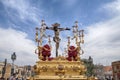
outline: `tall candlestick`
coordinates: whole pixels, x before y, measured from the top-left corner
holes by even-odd
[[[52,36],[48,35],[48,42],[51,47],[51,41],[50,37]]]
[[[70,45],[70,37],[68,35],[67,39],[68,37],[68,49]]]

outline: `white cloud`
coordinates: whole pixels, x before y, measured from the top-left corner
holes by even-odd
[[[120,18],[120,5],[117,4],[120,4],[120,0],[117,0],[111,3],[109,3],[103,6],[106,10],[107,13],[111,15],[112,15],[113,17],[110,19],[103,22],[104,21],[99,22],[95,24],[93,24],[87,27],[85,31],[86,31],[85,42],[85,47],[84,45],[85,53],[83,56],[84,57],[92,56],[94,58],[94,62],[97,63],[101,63],[105,65],[111,65],[111,62],[118,60],[120,60],[120,53],[119,55],[120,49],[120,35],[119,35],[120,30],[119,26],[120,28],[120,22],[119,24]],[[113,12],[114,13],[117,14],[113,16]]]
[[[3,3],[5,7],[9,17],[11,17],[12,20],[13,16],[15,19],[15,17],[19,17],[21,21],[24,20],[22,21],[26,20],[35,21],[33,22],[39,23],[39,19],[42,14],[40,13],[44,12],[40,9],[40,10],[31,4],[29,1],[25,0],[2,0],[1,2]],[[12,11],[9,10],[12,9]],[[13,12],[14,10],[14,14]],[[15,20],[14,18],[13,20]]]
[[[106,13],[107,11],[107,14],[115,16],[116,14],[116,16],[120,16],[120,0],[114,0],[113,2],[105,4],[101,9],[103,10],[103,8]]]
[[[36,60],[38,59],[36,54],[34,54],[34,49],[35,51],[36,46],[32,40],[28,39],[27,38],[27,34],[23,32],[14,30],[15,29],[8,28],[10,29],[6,29],[0,28],[0,38],[1,36],[0,43],[0,59],[1,61],[5,59],[6,57],[8,60],[8,62],[11,62],[11,54],[14,52],[16,52],[17,57],[17,61],[16,59],[15,64],[21,65],[34,64],[35,64]]]
[[[120,17],[117,17],[115,18],[105,22],[102,22],[95,24],[92,25],[87,27],[86,31],[88,31],[85,37],[85,55],[83,56],[88,55],[93,56],[94,59],[95,57],[95,62],[98,63],[100,63],[98,62],[105,64],[103,65],[108,64],[110,65],[111,62],[115,60],[119,60],[120,58],[120,53],[119,55],[120,49],[120,37],[119,33],[120,31],[119,27],[120,25],[119,20],[120,22]],[[109,63],[106,63],[106,61],[109,61]]]
[[[94,59],[94,63],[101,63],[105,65],[111,65],[111,61],[112,62],[116,60],[120,60],[120,53],[119,55],[120,49],[120,34],[119,36],[120,28],[119,30],[120,22],[119,24],[120,18],[120,5],[118,5],[120,2],[119,0],[117,0],[111,3],[105,4],[107,5],[102,6],[103,11],[110,15],[114,15],[112,14],[115,13],[117,14],[115,15],[110,19],[105,21],[101,21],[94,24],[92,24],[85,29],[85,44],[83,45],[82,46],[85,52],[83,55],[80,56],[83,58],[88,58],[88,56],[92,56]],[[66,47],[67,43],[65,42],[60,44],[65,44],[61,46],[63,47]],[[72,41],[71,44],[72,42],[74,46],[74,44]],[[65,41],[65,38],[64,39]]]

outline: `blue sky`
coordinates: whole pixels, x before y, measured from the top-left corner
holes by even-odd
[[[0,0],[0,38],[1,36],[0,43],[0,61],[3,61],[6,57],[10,62],[10,56],[14,51],[19,56],[17,60],[16,61],[17,64],[21,65],[25,64],[34,64],[37,59],[37,55],[33,54],[36,47],[36,45],[34,41],[35,35],[35,27],[40,27],[41,21],[41,20],[45,20],[46,24],[50,27],[53,23],[57,22],[61,24],[61,27],[67,27],[72,28],[76,19],[79,23],[79,29],[84,29],[85,31],[85,43],[83,46],[84,51],[85,49],[85,53],[80,57],[87,58],[89,57],[87,56],[92,56],[95,61],[96,64],[100,63],[106,65],[110,65],[112,61],[120,60],[120,54],[119,56],[120,48],[120,38],[119,34],[120,28],[119,30],[120,22],[119,24],[120,17],[119,12],[120,14],[120,5],[119,7],[120,0]],[[66,44],[66,45],[62,46],[60,46],[60,50],[61,54],[63,52],[61,48],[66,46],[68,44],[64,43],[65,40],[66,42],[66,37],[72,33],[68,31],[67,31],[59,33],[61,38],[62,38],[61,45]],[[53,35],[53,31],[46,31],[52,35]],[[22,64],[22,60],[23,61],[25,62]],[[54,46],[54,41],[53,43],[53,48]],[[54,49],[53,51],[53,56],[54,54]],[[22,57],[26,57],[25,59]]]

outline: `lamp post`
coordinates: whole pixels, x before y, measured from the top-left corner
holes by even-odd
[[[11,54],[12,65],[11,72],[11,76],[14,72],[14,62],[16,59],[16,55],[14,51],[12,55]]]
[[[30,77],[31,73],[31,66],[29,64],[27,67],[28,73],[27,71],[27,76]]]

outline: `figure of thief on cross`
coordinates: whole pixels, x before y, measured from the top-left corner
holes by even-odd
[[[59,44],[61,39],[59,37],[59,32],[62,31],[67,30],[71,30],[68,28],[60,28],[60,24],[56,23],[51,25],[53,26],[51,27],[46,27],[46,29],[53,30],[54,31],[54,35],[55,35],[53,38],[53,40],[56,44],[56,58],[58,56],[58,52]]]

